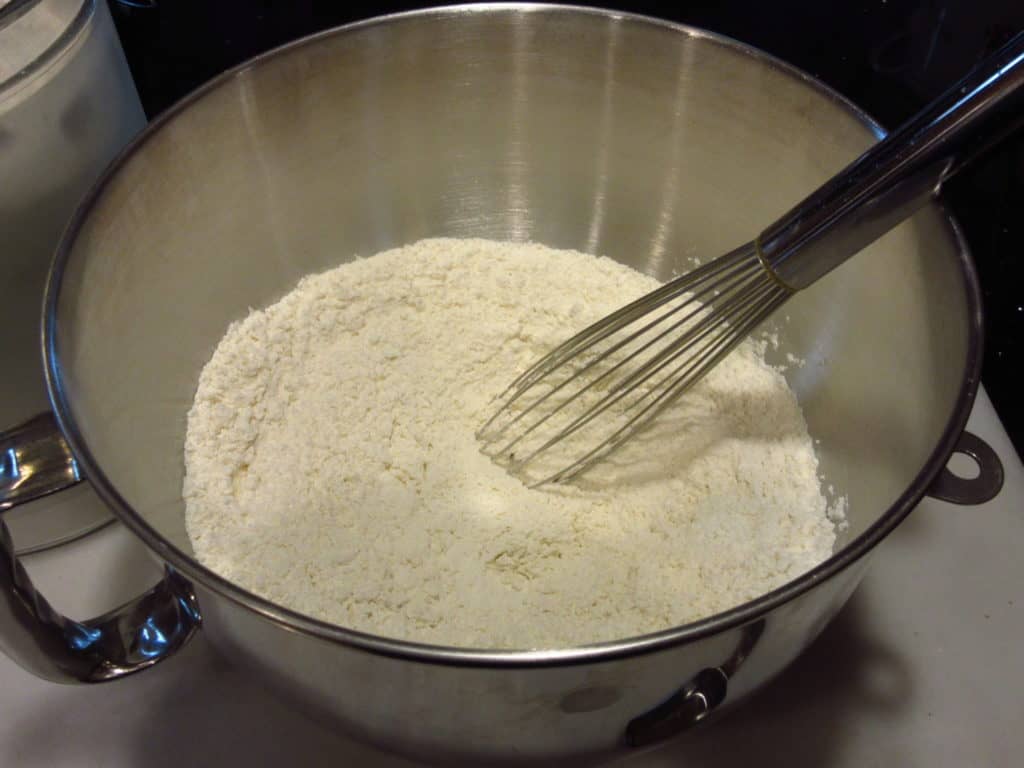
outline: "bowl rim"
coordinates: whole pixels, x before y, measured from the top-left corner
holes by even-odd
[[[881,139],[887,132],[856,104],[804,71],[750,45],[713,32],[644,15],[592,7],[557,4],[509,2],[439,6],[379,16],[325,30],[272,49],[225,72],[196,89],[157,117],[115,158],[82,201],[65,229],[51,266],[44,295],[41,341],[47,390],[58,423],[85,476],[121,522],[145,543],[164,563],[192,581],[282,627],[350,648],[414,662],[454,666],[527,668],[590,664],[646,654],[689,643],[756,621],[854,564],[890,533],[918,503],[949,458],[965,426],[979,386],[983,341],[983,321],[978,276],[960,227],[940,202],[931,203],[948,225],[959,258],[968,313],[968,339],[963,381],[947,423],[930,456],[906,489],[868,529],[822,563],[792,581],[739,606],[690,623],[639,636],[588,645],[554,649],[502,650],[440,646],[372,635],[307,616],[256,595],[223,578],[168,541],[126,502],[95,460],[65,390],[57,341],[58,316],[64,277],[79,233],[116,172],[180,113],[226,83],[285,54],[334,36],[412,19],[443,18],[465,14],[542,13],[600,17],[613,21],[654,26],[689,38],[705,40],[733,50],[801,82],[839,106]]]

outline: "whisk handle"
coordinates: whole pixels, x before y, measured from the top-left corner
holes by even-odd
[[[894,227],[938,193],[944,181],[1024,122],[1024,31],[979,64],[967,76],[862,155],[761,233],[756,243],[763,259],[781,281],[794,289],[805,288]]]

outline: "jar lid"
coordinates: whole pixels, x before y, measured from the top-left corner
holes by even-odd
[[[41,71],[72,42],[89,16],[94,0],[0,0],[0,95]]]

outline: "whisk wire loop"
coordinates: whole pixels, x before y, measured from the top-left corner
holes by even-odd
[[[521,374],[499,398],[499,406],[478,433],[486,452],[510,471],[536,485],[567,480],[578,475],[619,447],[701,378],[791,294],[770,276],[751,243],[672,281],[577,333]],[[544,470],[543,479],[535,482],[530,473],[557,446],[585,433],[584,448],[576,447],[577,458],[552,471]]]

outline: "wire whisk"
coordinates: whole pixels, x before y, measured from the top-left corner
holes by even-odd
[[[623,445],[692,387],[797,291],[809,286],[916,211],[934,195],[946,179],[1024,120],[1024,36],[1022,32],[905,124],[878,143],[748,243],[668,283],[602,319],[570,338],[517,377],[499,398],[496,410],[477,433],[486,454],[531,485],[561,482],[576,477]]]
[[[668,283],[606,317],[569,339],[518,377],[502,397],[502,406],[479,432],[488,453],[515,474],[526,475],[527,466],[543,467],[539,459],[556,445],[575,437],[573,444],[588,446],[577,458],[534,481],[535,485],[572,478],[626,441],[699,380],[793,293],[778,282],[763,280],[764,270],[751,244]]]

